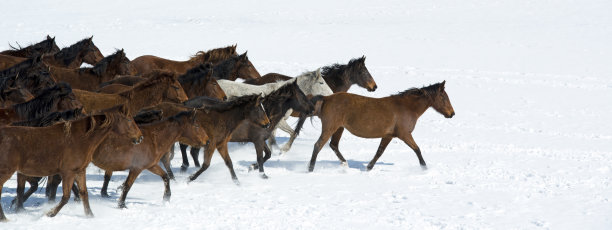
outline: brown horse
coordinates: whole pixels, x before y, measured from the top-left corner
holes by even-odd
[[[338,64],[322,67],[322,75],[326,82],[334,93],[341,92],[347,92],[352,85],[356,84],[366,89],[371,92],[377,90],[377,86],[365,65],[365,56],[359,58],[351,59],[348,64],[344,65]],[[291,79],[291,77],[276,73],[268,73],[260,78],[250,79],[244,81],[245,84],[260,85],[280,81],[285,81]]]
[[[224,79],[234,81],[238,78],[249,79],[260,78],[261,76],[249,60],[246,52],[241,55],[235,55],[223,61],[218,64],[214,65],[213,72],[213,77],[217,79]]]
[[[64,179],[62,201],[46,214],[51,217],[55,216],[68,201],[70,194],[70,189],[75,179],[79,187],[83,205],[87,216],[93,216],[89,205],[88,198],[85,169],[91,161],[94,151],[111,133],[131,139],[135,144],[142,140],[142,135],[136,124],[126,116],[127,112],[124,106],[119,106],[106,111],[100,115],[89,116],[73,122],[56,124],[48,127],[22,127],[12,126],[0,127],[0,159],[4,159],[0,163],[0,191],[6,181],[12,176],[14,172],[18,172],[18,183],[25,183],[23,175],[34,176],[44,176],[58,174]],[[0,203],[0,221],[7,221],[6,217]]]
[[[39,95],[43,90],[56,84],[56,82],[51,78],[46,65],[42,61],[41,56],[36,58],[28,59],[0,72],[0,89],[5,89],[19,87],[27,90],[35,96]]]
[[[112,175],[113,171],[118,171],[129,170],[129,174],[125,182],[122,187],[122,193],[119,203],[119,208],[125,208],[125,201],[127,194],[138,175],[145,169],[161,177],[165,185],[164,200],[170,200],[170,193],[169,176],[158,164],[162,156],[167,153],[171,146],[177,141],[181,141],[196,146],[204,146],[208,141],[208,137],[204,129],[200,127],[196,119],[197,110],[186,111],[159,121],[147,124],[140,124],[139,127],[146,137],[141,144],[137,145],[132,144],[119,137],[113,137],[107,138],[99,148],[94,153],[92,163],[100,168],[105,170],[104,182],[101,193],[103,197],[108,197],[107,190],[108,184]]]
[[[87,38],[80,41],[53,54],[45,55],[43,57],[44,63],[48,65],[67,68],[79,68],[83,62],[93,65],[102,60],[104,57],[100,51],[95,45],[92,40],[93,36],[91,38]],[[26,60],[26,58],[9,56],[8,55],[0,56],[0,70],[4,69],[13,65],[9,63],[15,64]]]
[[[146,80],[146,78],[135,76],[123,75],[125,76],[120,76],[116,77],[112,80],[105,82],[101,83],[98,87],[100,89],[108,85],[115,84],[119,84],[128,86],[132,86],[136,85],[136,84]]]
[[[127,91],[116,94],[108,94],[91,92],[75,89],[74,91],[77,98],[84,105],[84,110],[90,113],[98,111],[121,104],[127,104],[130,114],[136,114],[142,108],[155,105],[165,101],[171,101],[179,103],[188,99],[179,82],[175,78],[175,73],[166,71],[156,71],[150,74],[156,75],[150,78],[146,81],[138,84]]]
[[[69,110],[75,109],[84,107],[76,98],[75,95],[69,85],[65,83],[58,83],[58,84],[43,91],[40,95],[33,99],[24,103],[16,104],[9,108],[4,109],[0,109],[0,125],[5,125],[13,122],[38,118],[46,115],[51,112]]]
[[[346,93],[338,93],[324,97],[318,97],[322,103],[319,114],[322,124],[322,132],[318,140],[315,144],[308,171],[313,172],[317,155],[327,141],[331,136],[330,146],[342,163],[346,166],[346,161],[340,152],[338,146],[344,127],[354,135],[365,138],[382,138],[381,142],[375,156],[366,168],[370,171],[378,159],[382,154],[392,138],[397,137],[415,151],[422,169],[426,169],[426,164],[416,143],[411,134],[416,124],[417,120],[428,108],[432,107],[447,118],[453,117],[455,113],[445,90],[445,81],[419,89],[415,88],[407,90],[398,94],[382,98],[372,98]]]
[[[59,47],[55,44],[55,37],[51,38],[48,34],[46,39],[38,43],[25,47],[20,47],[16,48],[11,46],[11,49],[0,52],[0,54],[18,57],[28,58],[32,58],[46,54],[50,54],[55,53],[60,51]]]
[[[22,103],[26,102],[33,99],[34,97],[29,91],[19,86],[15,87],[10,87],[6,89],[0,89],[0,108],[6,108],[15,104]]]
[[[213,76],[213,69],[212,64],[208,63],[203,65],[199,65],[189,70],[178,78],[179,81],[185,90],[189,98],[194,98],[198,96],[205,96],[219,99],[223,100],[227,99],[226,95],[219,85],[218,86],[217,81]]]
[[[213,102],[202,108],[206,112],[198,113],[197,121],[199,122],[200,126],[204,128],[210,139],[209,145],[205,148],[205,159],[202,168],[189,178],[192,182],[205,170],[209,167],[211,158],[216,148],[224,160],[226,165],[230,171],[233,180],[238,184],[238,180],[234,171],[232,162],[228,152],[227,144],[231,137],[232,132],[243,122],[249,122],[262,127],[269,127],[270,123],[262,104],[262,97],[257,95],[250,95],[248,96],[239,97],[229,101],[223,102],[213,98],[199,97],[191,100],[209,100]],[[183,105],[168,103],[163,103],[144,110],[162,110],[165,117],[183,111],[191,109]],[[171,157],[166,156],[161,160],[170,175],[169,165]]]
[[[130,60],[129,60],[122,49],[117,51],[113,54],[106,57],[92,67],[76,69],[72,68],[66,68],[50,66],[50,75],[57,81],[61,81],[68,82],[75,89],[79,89],[91,91],[97,89],[99,84],[111,80],[117,75],[129,74],[130,64]]]
[[[237,55],[236,50],[236,45],[209,50],[205,52],[201,51],[198,52],[187,61],[176,61],[162,58],[151,55],[146,55],[135,58],[132,62],[136,71],[136,74],[144,74],[154,70],[162,69],[176,72],[181,74],[194,67],[200,64],[203,64],[211,62],[215,64],[232,56]]]

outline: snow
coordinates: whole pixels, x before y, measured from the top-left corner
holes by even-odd
[[[177,179],[171,183],[172,197],[170,202],[162,202],[163,182],[156,176],[145,171],[136,181],[127,198],[128,210],[117,209],[118,187],[126,177],[126,172],[116,172],[109,187],[111,199],[100,198],[103,173],[93,165],[88,168],[88,185],[94,219],[85,218],[81,204],[70,201],[54,219],[42,215],[53,206],[45,203],[41,190],[26,202],[26,212],[17,214],[7,208],[15,195],[15,176],[5,184],[1,201],[10,222],[1,224],[1,229],[64,229],[101,227],[111,229],[365,229],[610,229],[612,225],[612,88],[612,45],[612,2],[593,0],[534,1],[530,0],[462,1],[364,1],[277,1],[158,1],[11,1],[0,2],[0,50],[9,49],[8,42],[24,44],[40,41],[48,34],[55,37],[61,48],[93,34],[95,44],[107,55],[122,47],[131,59],[147,53],[183,61],[197,51],[235,44],[241,52],[246,51],[260,73],[278,72],[294,76],[304,71],[366,55],[366,63],[379,88],[374,94],[354,86],[350,92],[379,98],[412,87],[419,87],[446,80],[446,88],[457,115],[449,120],[430,109],[421,117],[413,134],[429,167],[426,171],[420,169],[416,155],[401,141],[394,139],[371,172],[365,171],[365,166],[374,155],[380,140],[358,138],[345,132],[339,146],[349,162],[348,168],[341,166],[329,146],[321,150],[314,173],[307,173],[307,165],[321,126],[318,118],[308,123],[291,151],[283,156],[274,155],[265,167],[269,180],[260,179],[257,172],[248,172],[248,166],[256,160],[252,144],[230,144],[230,151],[241,186],[235,186],[221,158],[215,154],[210,168],[192,183],[186,183],[189,173],[178,173],[181,159],[178,151],[173,163]],[[279,134],[282,145],[287,135]]]

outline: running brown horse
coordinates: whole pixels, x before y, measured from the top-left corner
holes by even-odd
[[[111,137],[106,139],[98,149],[94,153],[92,163],[105,171],[104,181],[101,193],[103,197],[109,197],[107,192],[108,184],[111,178],[113,171],[118,171],[129,170],[129,174],[125,182],[122,187],[122,194],[118,202],[120,208],[125,208],[125,201],[127,194],[135,180],[143,170],[147,170],[161,177],[165,185],[164,200],[169,201],[171,193],[169,181],[170,179],[168,175],[158,164],[163,155],[167,153],[170,148],[175,142],[180,140],[185,143],[196,146],[204,146],[209,140],[204,128],[201,128],[196,120],[197,110],[189,110],[159,121],[147,124],[140,124],[139,128],[146,137],[140,145],[134,145],[120,137]]]
[[[66,68],[50,66],[49,70],[52,78],[56,81],[63,81],[69,83],[74,89],[78,89],[92,91],[98,88],[98,85],[102,83],[113,79],[115,76],[120,75],[128,74],[131,65],[129,60],[122,49],[117,51],[113,54],[106,57],[92,67],[87,67],[78,69],[70,68]]]
[[[142,140],[142,134],[133,120],[126,116],[127,112],[124,106],[118,106],[98,115],[92,115],[76,121],[65,123],[61,123],[47,127],[24,127],[12,126],[0,127],[0,164],[0,193],[4,184],[14,173],[18,172],[18,182],[25,182],[23,175],[32,176],[44,176],[60,174],[63,179],[63,195],[60,203],[45,215],[51,217],[55,216],[68,201],[70,194],[70,189],[75,179],[79,187],[86,216],[93,216],[88,200],[88,194],[86,184],[86,175],[85,170],[91,161],[95,149],[112,133],[132,140],[135,145]],[[7,221],[6,217],[0,203],[0,221]]]
[[[443,82],[420,88],[412,88],[398,94],[382,98],[371,98],[348,93],[338,93],[324,97],[318,97],[321,108],[317,115],[322,121],[322,132],[314,147],[312,156],[309,166],[309,172],[313,171],[318,153],[331,136],[330,146],[343,165],[347,164],[338,147],[339,141],[344,127],[354,135],[365,138],[382,138],[375,156],[367,166],[368,171],[372,169],[374,165],[392,139],[397,137],[406,143],[416,154],[422,168],[426,170],[426,164],[416,143],[411,134],[415,127],[417,120],[428,108],[432,107],[446,118],[452,118],[455,113],[445,89],[445,81]]]
[[[19,86],[15,87],[9,87],[5,89],[0,89],[0,108],[6,108],[11,106],[15,104],[23,103],[33,99],[34,97],[29,91]]]
[[[100,51],[95,45],[92,40],[93,36],[91,38],[87,38],[80,41],[55,53],[43,56],[43,61],[48,65],[67,68],[79,68],[84,62],[93,65],[102,60],[104,57]],[[9,56],[7,55],[0,55],[0,70],[1,70],[26,60],[26,58]]]
[[[28,59],[0,72],[0,89],[5,89],[19,87],[27,90],[35,96],[39,95],[43,90],[56,84],[56,82],[49,76],[48,67],[42,61],[41,56],[36,58]]]
[[[11,46],[11,49],[0,52],[0,54],[18,57],[28,58],[32,58],[46,54],[51,54],[61,51],[55,42],[55,37],[51,38],[48,34],[46,39],[40,42],[23,48],[18,44],[18,48]]]
[[[218,84],[216,79],[213,76],[213,66],[209,63],[203,65],[199,65],[189,70],[178,78],[179,81],[183,87],[189,98],[194,98],[198,96],[205,96],[215,98],[222,100],[228,99],[227,98],[224,92]]]
[[[195,180],[200,174],[210,166],[210,161],[215,150],[218,150],[230,172],[232,179],[238,184],[238,180],[233,168],[233,164],[229,155],[227,145],[231,137],[232,132],[243,122],[249,122],[262,127],[269,127],[270,123],[262,104],[262,97],[257,95],[249,95],[236,98],[229,101],[223,102],[213,98],[201,97],[190,100],[208,100],[213,102],[199,109],[206,112],[198,113],[197,122],[205,129],[210,139],[209,145],[205,148],[205,159],[202,168],[190,177],[191,181]],[[162,103],[144,110],[159,110],[163,111],[164,116],[170,116],[179,112],[192,109],[183,105],[170,103]],[[171,157],[163,157],[162,162],[168,171]]]
[[[135,68],[136,74],[144,74],[154,70],[160,70],[160,69],[172,71],[182,74],[188,70],[200,64],[211,63],[216,64],[234,55],[237,55],[236,50],[236,45],[231,46],[209,50],[205,52],[201,51],[198,52],[187,61],[176,61],[162,58],[151,55],[146,55],[135,58],[132,62]]]
[[[79,101],[78,101],[69,85],[65,83],[58,83],[57,85],[45,89],[40,95],[33,99],[24,103],[16,104],[9,108],[0,109],[0,125],[5,125],[13,122],[34,119],[47,115],[49,113],[59,111],[71,110],[84,107]]]
[[[249,79],[260,78],[261,76],[249,60],[246,52],[241,55],[235,55],[223,61],[218,64],[214,65],[213,72],[213,77],[217,79],[224,79],[234,81],[239,78],[245,79]]]
[[[83,105],[85,111],[89,113],[93,113],[121,104],[126,104],[131,115],[136,113],[142,108],[155,105],[165,101],[171,101],[179,103],[188,99],[180,84],[176,79],[175,73],[167,71],[156,71],[149,74],[154,74],[155,76],[150,78],[146,81],[138,84],[131,89],[117,94],[110,94],[98,93],[80,90],[73,90],[77,98]]]

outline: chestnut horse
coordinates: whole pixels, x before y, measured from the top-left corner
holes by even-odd
[[[48,65],[67,68],[79,68],[83,62],[93,65],[103,59],[104,57],[100,51],[95,45],[92,40],[93,36],[91,38],[87,38],[80,41],[53,54],[45,55],[43,57],[43,61]],[[9,56],[7,55],[0,55],[0,70],[1,70],[26,60],[26,58]]]
[[[354,135],[365,138],[382,138],[375,156],[367,166],[368,171],[372,169],[374,165],[392,139],[397,137],[406,143],[416,154],[422,168],[426,170],[426,164],[416,143],[411,134],[416,124],[417,120],[428,108],[432,107],[447,118],[451,118],[456,115],[445,90],[445,80],[444,82],[420,88],[412,88],[398,94],[382,98],[371,98],[348,93],[338,93],[328,96],[315,98],[321,104],[320,111],[317,115],[322,121],[322,132],[314,147],[312,156],[309,166],[309,172],[313,171],[317,155],[327,141],[331,136],[330,146],[343,165],[347,164],[338,147],[339,141],[342,133],[345,128]]]
[[[16,48],[11,46],[11,49],[0,52],[0,54],[5,55],[13,56],[15,57],[32,58],[46,54],[52,54],[60,51],[59,47],[55,44],[55,37],[51,38],[48,34],[46,39],[38,43],[25,47],[20,47]]]
[[[97,93],[74,89],[77,98],[83,105],[85,111],[89,113],[95,112],[121,104],[127,104],[130,114],[136,114],[142,108],[155,105],[165,101],[182,102],[188,99],[179,82],[175,78],[175,73],[166,71],[156,71],[151,74],[156,76],[150,78],[146,81],[138,84],[127,91],[116,94],[111,94]]]
[[[213,72],[213,77],[217,79],[224,79],[234,81],[238,78],[249,79],[260,78],[261,76],[249,60],[246,52],[241,55],[235,55],[223,61],[218,64],[214,65]]]
[[[94,153],[92,163],[105,171],[104,182],[101,193],[103,197],[109,197],[107,193],[107,187],[112,175],[113,171],[118,171],[129,170],[129,174],[125,182],[122,187],[122,194],[118,202],[120,208],[125,208],[125,201],[127,194],[138,175],[145,169],[161,177],[165,185],[164,200],[169,201],[171,193],[169,181],[170,179],[168,175],[158,164],[162,156],[166,154],[170,148],[176,141],[180,140],[185,143],[196,146],[204,146],[208,141],[208,137],[204,129],[200,127],[196,119],[197,109],[180,113],[162,120],[147,124],[140,124],[139,128],[146,137],[141,144],[137,145],[132,144],[119,137],[113,137],[107,138],[99,148]]]
[[[88,200],[88,194],[86,184],[86,168],[92,159],[94,150],[112,133],[130,139],[136,144],[142,140],[142,135],[136,124],[130,118],[126,117],[127,111],[124,106],[119,106],[106,111],[100,115],[89,116],[76,121],[56,124],[48,127],[24,127],[12,126],[0,127],[0,160],[0,187],[0,192],[5,182],[12,176],[14,172],[18,172],[18,183],[25,183],[23,175],[34,176],[43,176],[59,174],[64,179],[62,201],[45,215],[51,217],[55,216],[68,201],[70,194],[70,189],[75,179],[79,187],[83,205],[87,216],[93,216]],[[0,203],[0,221],[7,221],[6,217]],[[17,200],[18,204],[21,204],[21,200]]]
[[[76,98],[69,85],[65,83],[58,83],[57,85],[48,88],[43,91],[41,95],[27,102],[16,104],[9,108],[0,109],[0,125],[5,125],[13,122],[38,118],[46,115],[51,112],[69,110],[80,108],[84,107]]]
[[[154,70],[162,69],[176,72],[180,74],[184,73],[188,70],[200,64],[211,63],[216,64],[234,55],[237,55],[236,50],[236,45],[228,46],[228,47],[212,49],[205,52],[201,51],[198,52],[187,61],[176,61],[162,58],[151,55],[146,55],[135,58],[132,63],[136,72],[135,74],[144,74]]]
[[[204,106],[201,110],[207,111],[198,114],[196,118],[202,128],[204,128],[210,139],[209,145],[205,148],[205,159],[202,168],[189,178],[192,182],[205,170],[209,167],[211,158],[216,148],[229,169],[233,180],[238,184],[238,180],[234,171],[232,162],[228,152],[227,144],[231,137],[233,131],[243,122],[248,122],[263,127],[269,127],[270,123],[262,104],[262,97],[257,95],[250,95],[240,97],[224,102],[218,100],[213,98],[200,97],[189,100],[208,100],[218,102],[212,105]],[[180,104],[168,103],[162,103],[144,110],[159,110],[163,111],[164,116],[170,116],[179,112],[192,109]],[[170,164],[171,154],[168,154],[161,159],[169,174],[171,173]]]
[[[39,95],[44,89],[55,85],[56,83],[50,76],[47,66],[42,61],[41,56],[36,58],[28,59],[0,72],[0,89],[5,89],[19,87],[27,90],[35,96]]]
[[[117,75],[121,75],[128,74],[131,65],[129,60],[122,49],[117,51],[113,54],[106,57],[92,67],[80,68],[81,69],[66,68],[50,66],[49,70],[52,78],[56,81],[63,81],[71,84],[72,88],[92,91],[98,88],[98,85],[112,79]]]

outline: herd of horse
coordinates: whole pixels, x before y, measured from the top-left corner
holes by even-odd
[[[179,142],[183,161],[181,172],[189,167],[187,152],[188,146],[197,171],[188,178],[192,182],[209,167],[213,153],[217,150],[228,168],[234,182],[239,184],[229,153],[228,142],[252,142],[255,148],[256,161],[250,168],[259,171],[261,178],[268,178],[264,171],[264,164],[271,156],[277,128],[290,134],[290,140],[280,148],[282,153],[289,151],[307,117],[318,116],[322,122],[321,135],[314,145],[308,171],[313,171],[318,153],[331,137],[330,146],[342,164],[347,163],[338,147],[344,129],[361,138],[381,138],[379,148],[366,169],[371,170],[393,137],[403,140],[416,153],[421,167],[426,168],[421,152],[411,134],[419,117],[430,107],[449,119],[455,114],[445,89],[445,81],[420,88],[413,88],[384,98],[373,98],[347,93],[354,84],[374,92],[378,87],[365,65],[365,56],[351,60],[346,64],[333,64],[292,77],[272,72],[261,76],[247,56],[236,52],[236,45],[198,52],[187,61],[174,61],[150,55],[141,56],[130,61],[122,49],[105,57],[92,41],[93,37],[87,38],[61,50],[49,35],[44,41],[25,47],[19,47],[0,52],[0,195],[5,182],[17,171],[17,195],[11,205],[17,211],[24,211],[23,202],[36,191],[43,177],[48,177],[46,195],[50,201],[54,201],[57,188],[61,182],[63,193],[61,200],[46,216],[55,216],[68,201],[72,191],[83,204],[86,216],[93,216],[88,200],[86,181],[86,168],[91,163],[105,171],[101,196],[108,197],[107,188],[113,172],[130,170],[117,205],[123,209],[129,190],[140,173],[147,170],[161,177],[164,183],[164,200],[171,199],[170,180],[175,179],[169,162],[173,158],[175,142]],[[295,130],[285,121],[291,116],[299,117]],[[201,165],[198,158],[200,148],[204,149],[204,160]],[[7,220],[0,202],[0,222]],[[92,67],[81,67],[84,62]],[[25,192],[26,182],[31,185]]]

